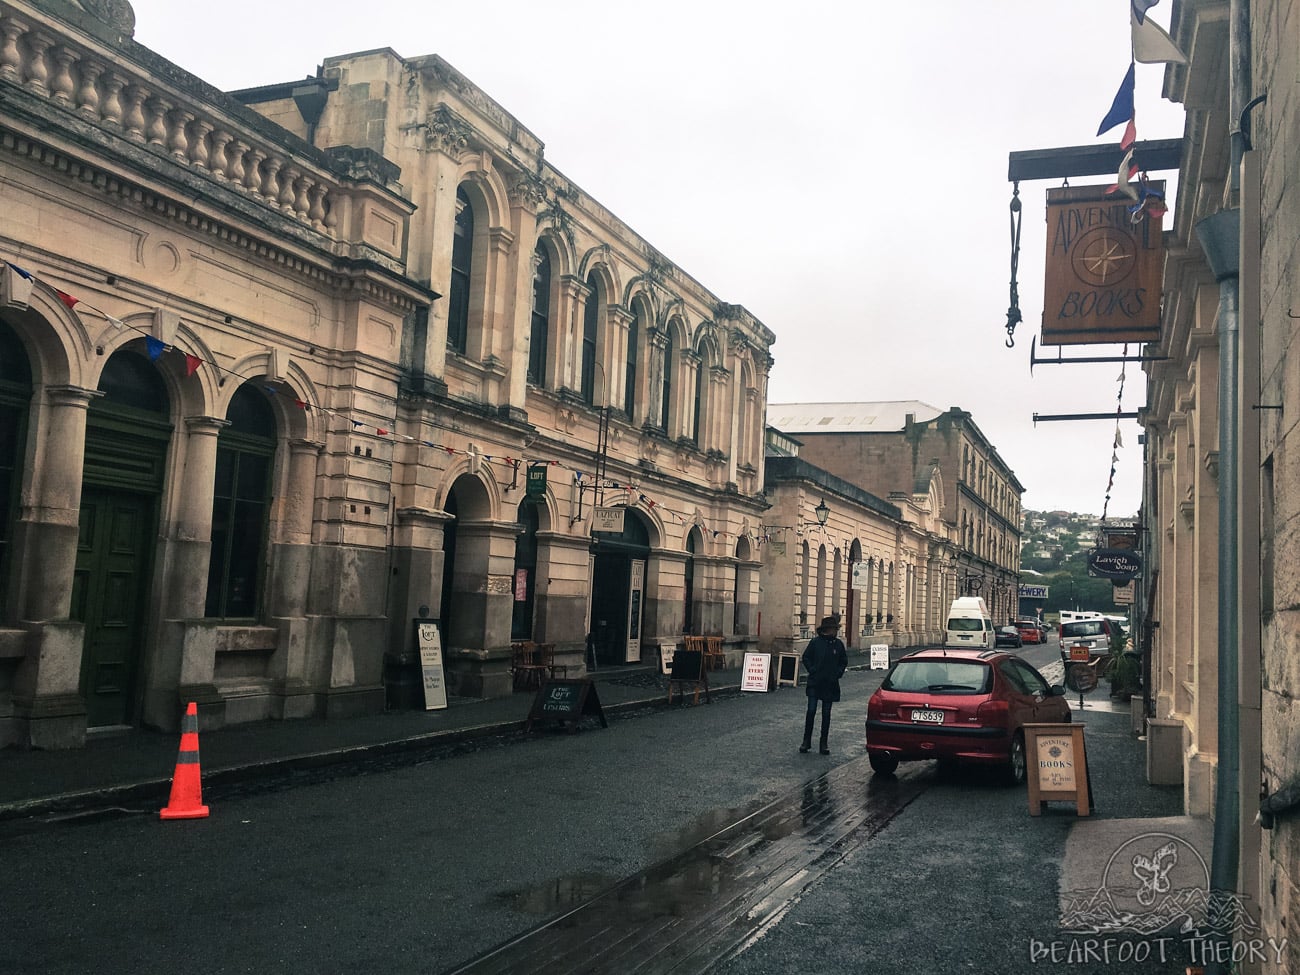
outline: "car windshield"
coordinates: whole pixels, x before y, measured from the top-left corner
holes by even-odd
[[[882,683],[882,689],[904,692],[918,692],[964,694],[976,694],[987,693],[991,679],[991,669],[984,663],[950,659],[900,660]]]
[[[947,629],[951,631],[981,631],[983,628],[983,621],[979,618],[957,617],[948,620]]]
[[[1062,637],[1074,637],[1097,636],[1103,634],[1103,624],[1101,620],[1090,620],[1065,623],[1062,628]]]

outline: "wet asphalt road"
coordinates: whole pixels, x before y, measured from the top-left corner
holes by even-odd
[[[941,780],[927,763],[886,782],[871,777],[861,747],[865,702],[881,673],[850,672],[834,714],[830,757],[797,754],[804,698],[792,689],[622,717],[608,727],[491,742],[419,765],[222,800],[208,820],[162,825],[151,815],[0,838],[0,896],[9,930],[25,936],[0,939],[0,972],[451,972],[480,959],[481,971],[913,972],[1045,970],[1010,965],[1055,916],[1058,856],[1073,816],[1027,817],[1024,794],[969,777]],[[592,960],[634,928],[642,939],[622,960],[598,970]],[[680,938],[631,921],[665,915],[691,921]],[[524,960],[502,964],[484,956],[513,942]],[[573,913],[567,928],[552,919]]]

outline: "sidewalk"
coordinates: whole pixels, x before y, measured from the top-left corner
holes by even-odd
[[[522,690],[502,699],[450,698],[446,709],[395,711],[354,718],[256,722],[207,732],[199,724],[203,789],[227,787],[409,752],[435,749],[487,737],[523,732],[536,692]],[[166,805],[178,753],[179,735],[137,729],[89,737],[85,748],[65,751],[0,750],[0,820],[72,817],[129,805]],[[651,707],[667,707],[667,678],[648,665],[605,669],[591,675],[604,716]],[[738,666],[708,674],[711,696],[740,693],[741,670]],[[676,693],[672,707],[682,706]]]

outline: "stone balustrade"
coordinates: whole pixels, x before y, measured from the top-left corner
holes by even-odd
[[[0,9],[0,82],[15,83],[103,127],[116,130],[130,140],[165,151],[178,162],[256,200],[261,204],[334,238],[345,191],[324,170],[312,171],[301,159],[258,140],[258,134],[232,120],[206,114],[202,99],[186,105],[180,92],[165,91],[92,53]]]

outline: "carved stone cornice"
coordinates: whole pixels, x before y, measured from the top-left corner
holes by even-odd
[[[469,148],[469,140],[474,129],[467,122],[443,103],[432,108],[426,116],[425,127],[425,136],[426,148],[444,153],[456,160]]]
[[[561,235],[571,247],[576,247],[576,238],[573,220],[562,206],[557,196],[548,207],[539,214],[539,224],[549,224],[549,227]]]
[[[133,37],[136,20],[132,5],[126,0],[81,0],[81,4],[88,13],[129,37]]]
[[[535,212],[546,202],[547,195],[545,182],[537,175],[527,172],[522,172],[511,184],[508,191],[512,205],[524,207]]]
[[[1220,465],[1219,462],[1219,450],[1211,450],[1206,453],[1203,460],[1205,468],[1210,475],[1216,482],[1218,481]]]

